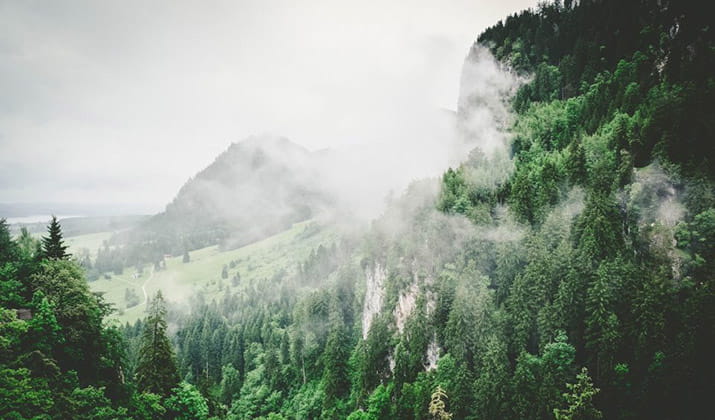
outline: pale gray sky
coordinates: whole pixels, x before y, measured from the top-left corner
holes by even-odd
[[[204,167],[231,143],[253,134],[269,133],[284,136],[312,150],[360,144],[390,144],[393,152],[411,144],[409,133],[419,132],[421,116],[440,108],[455,109],[462,61],[481,30],[514,12],[536,5],[536,1],[519,0],[307,1],[283,0],[214,1],[0,1],[0,202],[134,203],[139,210],[159,212],[188,178]]]

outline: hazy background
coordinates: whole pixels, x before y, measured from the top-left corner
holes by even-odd
[[[121,212],[159,212],[188,177],[203,168],[231,143],[253,134],[269,133],[286,137],[309,149],[366,147],[390,161],[409,165],[411,175],[425,175],[435,168],[443,169],[443,124],[435,122],[456,108],[463,61],[476,36],[486,27],[523,8],[536,6],[536,1],[516,0],[401,1],[152,1],[0,1],[0,203],[17,202],[74,203],[76,207],[101,208],[122,202]]]

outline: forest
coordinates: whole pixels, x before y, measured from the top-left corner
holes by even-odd
[[[703,419],[711,417],[709,400],[715,388],[715,251],[715,34],[705,2],[656,0],[553,1],[508,17],[481,33],[466,59],[467,63],[486,51],[523,82],[507,100],[513,117],[507,122],[508,150],[488,152],[475,148],[460,166],[446,169],[441,179],[415,181],[364,231],[347,233],[315,250],[293,270],[285,271],[236,292],[227,287],[221,299],[191,298],[191,311],[176,309],[159,293],[152,297],[145,319],[120,325],[106,321],[113,308],[89,289],[81,262],[67,253],[59,223],[54,219],[41,241],[26,233],[13,237],[6,222],[0,221],[0,419],[441,419]],[[468,131],[470,105],[481,98],[463,91],[456,123]]]

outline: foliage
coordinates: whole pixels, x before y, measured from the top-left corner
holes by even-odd
[[[167,411],[173,419],[180,420],[204,420],[208,419],[209,409],[205,399],[194,386],[185,382],[181,382],[177,387],[173,389],[171,395],[166,399],[165,404]]]
[[[56,217],[53,215],[51,221],[48,227],[48,237],[42,237],[42,245],[43,257],[51,259],[68,259],[71,255],[65,251],[68,246],[64,244],[60,225]]]
[[[448,399],[447,395],[443,389],[439,385],[431,396],[429,407],[429,414],[433,416],[434,419],[439,420],[448,420],[452,418],[452,416],[446,409],[446,400]]]
[[[27,239],[26,231],[22,233],[17,243],[9,237],[7,224],[0,223],[1,254],[5,259],[1,265],[0,273],[3,277],[0,318],[0,417],[9,419],[90,418],[122,419],[127,418],[127,409],[116,405],[125,389],[120,380],[123,358],[122,342],[116,340],[115,330],[104,326],[102,320],[109,310],[101,299],[89,292],[81,269],[75,262],[67,260],[60,225],[53,219],[43,253],[36,253],[37,246]]]
[[[567,406],[565,409],[554,409],[554,415],[557,420],[595,420],[603,418],[602,413],[593,406],[593,398],[597,395],[600,390],[594,387],[588,374],[588,370],[584,367],[577,376],[577,383],[573,384],[566,384],[570,392],[563,395]]]
[[[179,235],[192,221],[171,218],[184,213],[185,198],[200,195],[192,184],[156,223],[180,220],[166,239],[148,238],[146,253],[158,277],[180,279],[172,266],[216,282],[189,299],[190,312],[167,309],[160,294],[152,300],[147,318],[117,329],[104,322],[111,309],[88,290],[82,267],[63,254],[60,226],[51,227],[43,254],[27,233],[13,240],[6,223],[0,221],[0,412],[1,418],[180,418],[415,419],[444,418],[559,419],[699,418],[708,411],[715,366],[710,359],[715,350],[715,204],[713,163],[713,31],[699,2],[623,1],[607,0],[595,2],[553,2],[512,16],[485,31],[478,40],[502,62],[528,78],[512,99],[511,149],[487,156],[475,149],[463,164],[447,170],[438,182],[417,182],[387,206],[385,213],[360,234],[343,234],[338,242],[308,225],[283,237],[230,252],[227,227],[202,224],[190,235]],[[93,270],[120,271],[137,256],[109,243],[98,254]],[[136,292],[117,281],[118,300],[136,301]],[[229,170],[228,157],[218,160],[218,172]],[[217,242],[225,248],[196,249]],[[366,312],[366,299],[378,309]],[[164,260],[166,249],[176,256]]]
[[[173,388],[179,383],[179,378],[174,355],[167,333],[166,314],[165,304],[161,292],[157,292],[150,305],[142,336],[141,346],[139,350],[136,372],[136,381],[140,391],[154,393],[164,396],[168,396]],[[184,387],[179,387],[185,391]]]

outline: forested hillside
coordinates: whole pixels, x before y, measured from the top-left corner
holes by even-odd
[[[517,116],[511,146],[515,169],[507,181],[492,190],[480,188],[469,174],[490,162],[474,158],[444,176],[439,206],[447,212],[464,214],[478,224],[499,223],[494,217],[502,204],[526,230],[525,237],[501,257],[498,249],[491,266],[482,271],[492,279],[495,321],[491,326],[497,343],[483,340],[476,365],[469,369],[475,384],[464,393],[474,398],[460,415],[487,418],[549,418],[554,408],[577,410],[553,412],[556,418],[597,418],[576,408],[576,398],[561,400],[565,382],[577,382],[573,375],[578,367],[586,367],[598,391],[591,400],[605,418],[705,418],[714,369],[705,356],[715,350],[713,283],[714,199],[712,114],[715,109],[713,31],[700,2],[583,2],[576,7],[552,5],[511,17],[484,32],[478,39],[501,61],[532,78],[517,93],[512,103]],[[487,401],[479,401],[480,387],[486,379],[487,389],[503,389],[504,394],[492,393]],[[555,347],[565,350],[557,365],[547,359]],[[501,350],[490,355],[491,345]],[[581,387],[581,398],[589,394]]]
[[[196,297],[189,312],[175,310],[157,293],[145,320],[115,328],[101,323],[109,308],[89,293],[78,266],[66,256],[56,226],[41,247],[30,238],[11,239],[6,227],[0,224],[1,327],[0,356],[0,418],[28,418],[335,419],[706,419],[709,415],[715,366],[710,359],[715,352],[715,146],[715,37],[705,2],[656,0],[555,2],[510,17],[481,33],[465,61],[457,122],[464,142],[476,146],[461,166],[447,169],[441,179],[416,181],[365,229],[319,245],[301,264],[211,301]]]
[[[328,193],[321,186],[315,164],[317,158],[307,150],[286,139],[267,136],[256,136],[231,145],[208,166],[186,182],[166,209],[133,229],[115,235],[109,242],[113,249],[112,262],[115,266],[130,267],[142,264],[161,262],[165,255],[175,255],[217,244],[226,249],[233,249],[256,241],[289,228],[293,223],[310,219],[330,203]]]

